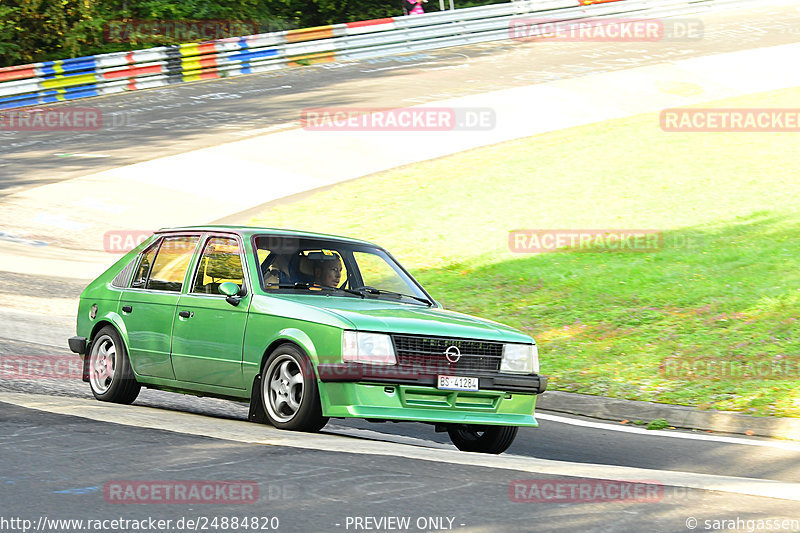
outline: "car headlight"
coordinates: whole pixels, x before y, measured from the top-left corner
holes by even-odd
[[[342,343],[342,360],[345,362],[354,362],[387,365],[396,365],[396,358],[392,342],[390,336],[385,334],[370,333],[366,332],[344,331]]]
[[[505,373],[538,374],[539,370],[538,353],[538,347],[534,344],[504,344],[503,349],[500,371]]]

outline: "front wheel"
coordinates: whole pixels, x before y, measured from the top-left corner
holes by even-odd
[[[311,362],[300,350],[290,344],[284,344],[275,349],[268,358],[264,366],[261,381],[261,389],[263,406],[270,423],[280,429],[314,432],[319,431],[329,420],[322,415],[319,393]]]
[[[89,355],[88,370],[90,387],[95,398],[102,401],[125,404],[130,404],[135,400],[140,391],[140,385],[135,379],[124,344],[118,332],[112,326],[106,326],[99,330],[92,342]]]
[[[499,454],[507,450],[513,442],[518,432],[518,427],[506,426],[486,426],[461,424],[452,426],[448,428],[448,433],[453,444],[461,451],[492,454]]]

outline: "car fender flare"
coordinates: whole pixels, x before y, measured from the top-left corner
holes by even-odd
[[[125,344],[126,350],[129,350],[128,331],[122,318],[117,312],[109,312],[97,318],[92,326],[91,338],[88,340],[91,342],[99,329],[103,328],[103,323],[109,323],[116,328],[122,339]]]
[[[258,367],[258,371],[253,377],[252,381],[246,377],[246,383],[251,398],[249,419],[256,420],[265,419],[255,406],[261,405],[259,386],[260,387],[261,374],[264,370],[264,366],[269,356],[276,347],[285,343],[290,343],[295,345],[308,356],[311,361],[311,371],[317,374],[314,368],[319,361],[314,343],[308,335],[300,329],[294,328],[285,328],[269,339],[264,349],[260,363]]]
[[[311,360],[315,366],[319,363],[318,356],[315,345],[309,336],[302,330],[295,328],[286,328],[281,330],[272,338],[267,343],[262,360],[262,366],[269,354],[275,347],[283,342],[290,342],[297,345]]]
[[[87,350],[83,362],[83,381],[88,381],[88,372],[89,354],[91,349],[91,345],[98,331],[106,325],[110,325],[116,329],[125,345],[126,352],[130,354],[127,329],[120,315],[115,312],[109,312],[96,318],[91,325],[91,331],[89,339],[87,339]],[[131,360],[131,367],[133,370],[133,364]]]

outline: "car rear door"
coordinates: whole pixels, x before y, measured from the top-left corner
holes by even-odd
[[[127,333],[131,364],[139,375],[175,379],[170,357],[172,328],[178,302],[192,256],[201,235],[182,234],[163,237],[145,250],[140,257],[136,273],[130,287],[124,290],[120,300],[118,312],[124,322]]]
[[[244,269],[243,247],[239,236],[231,234],[208,234],[205,239],[188,288],[179,298],[172,333],[172,363],[176,378],[181,381],[241,389],[245,389],[242,368],[243,343],[252,291],[248,288]],[[242,289],[236,305],[232,304],[217,290],[223,282],[234,282]]]

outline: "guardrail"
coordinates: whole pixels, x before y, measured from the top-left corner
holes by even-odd
[[[24,107],[162,86],[198,80],[220,78],[325,62],[355,60],[387,55],[509,39],[509,28],[512,21],[525,15],[538,14],[552,20],[571,20],[619,15],[646,18],[671,15],[705,5],[735,2],[737,0],[523,0],[510,3],[409,16],[396,17],[277,32],[197,43],[158,47],[128,52],[119,52],[18,66],[0,68],[0,109]]]

